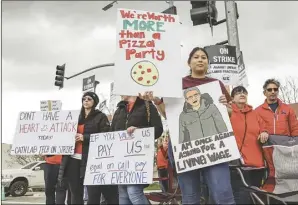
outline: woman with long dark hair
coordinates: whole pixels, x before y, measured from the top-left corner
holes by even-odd
[[[227,162],[200,169],[195,170],[178,174],[178,181],[182,194],[182,200],[183,204],[200,204],[200,188],[202,180],[200,176],[202,175],[208,187],[211,197],[215,204],[235,204],[233,193],[231,185],[229,165]],[[220,80],[213,78],[207,77],[206,75],[209,65],[209,61],[208,54],[204,48],[199,47],[195,47],[190,53],[187,62],[190,68],[190,75],[186,76],[182,79],[182,89],[184,90],[188,88],[195,87],[207,83],[215,81],[219,81],[220,87],[223,95],[220,97],[219,102],[227,106],[229,113],[231,112],[231,107],[228,103],[232,100],[224,85]],[[147,92],[142,98],[146,99],[153,100],[159,111],[165,115],[165,106],[162,99],[153,96],[152,92]],[[169,141],[169,159],[173,161],[173,155],[171,145],[171,141]],[[174,165],[174,162],[170,163]]]
[[[95,108],[99,102],[98,96],[93,92],[88,92],[83,95],[82,100],[82,106],[79,118],[78,125],[77,133],[75,138],[76,142],[75,147],[75,151],[74,155],[70,156],[63,156],[63,157],[59,172],[59,178],[60,182],[64,178],[66,178],[70,188],[71,194],[71,204],[84,204],[83,197],[84,192],[84,188],[83,184],[87,162],[88,156],[90,135],[95,133],[108,132],[110,129],[110,124],[106,115],[100,111]],[[110,185],[104,186],[96,185],[90,186],[88,184],[87,189],[88,195],[88,199],[87,204],[99,204],[100,202],[101,192],[104,195],[109,205],[110,204],[118,204],[118,190],[117,186]]]
[[[157,139],[162,135],[163,131],[163,127],[161,119],[155,106],[150,102],[142,100],[138,97],[130,96],[122,96],[122,101],[118,103],[117,107],[118,107],[114,114],[111,126],[111,131],[116,131],[127,130],[128,134],[132,134],[135,130],[139,128],[154,127],[154,138]],[[136,205],[143,204],[149,204],[149,202],[145,195],[143,191],[146,185],[142,184],[133,184],[131,185],[119,185],[119,204],[124,205],[131,204]]]

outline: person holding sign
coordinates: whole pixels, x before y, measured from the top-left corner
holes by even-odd
[[[161,119],[156,108],[152,103],[139,98],[140,97],[128,96],[121,96],[123,100],[119,102],[112,121],[111,127],[111,131],[116,131],[127,130],[128,135],[133,135],[134,131],[138,128],[154,127],[155,134],[155,139],[159,138],[163,132],[163,127]],[[119,204],[123,205],[132,204],[150,204],[146,197],[143,191],[146,185],[142,184],[136,184],[134,185],[119,185]],[[151,161],[147,163],[152,163]]]
[[[200,178],[201,172],[208,187],[210,195],[215,204],[235,204],[233,193],[231,185],[229,164],[227,162],[200,169],[182,173],[178,173],[178,181],[182,194],[182,204],[200,204],[200,192],[201,180]],[[209,61],[208,54],[204,48],[196,47],[190,52],[189,57],[187,62],[190,68],[190,74],[182,79],[183,90],[201,85],[215,81],[219,81],[219,82],[223,95],[219,98],[219,102],[226,106],[229,113],[232,111],[230,106],[231,98],[223,83],[219,80],[214,78],[207,77],[206,75],[209,65]],[[148,92],[142,96],[143,99],[152,100],[157,103],[156,105],[162,114],[166,115],[163,100],[153,96],[152,92]],[[171,140],[169,140],[169,156],[173,155],[171,146]],[[174,158],[169,157],[170,160]]]
[[[83,199],[84,188],[83,184],[85,173],[88,156],[90,135],[95,133],[108,132],[110,128],[110,124],[106,115],[99,110],[95,109],[99,102],[98,96],[93,92],[85,92],[82,98],[82,106],[79,118],[78,127],[78,132],[75,137],[76,142],[75,147],[75,154],[71,156],[63,156],[62,161],[59,172],[59,182],[64,178],[66,178],[70,188],[71,194],[71,204],[84,204]],[[117,186],[87,186],[88,196],[88,200],[87,204],[98,204],[100,201],[101,193],[103,193],[109,204],[118,204],[118,193]]]
[[[247,97],[248,93],[246,89],[242,86],[237,86],[232,90],[231,95],[233,99],[232,108],[232,113],[230,118],[232,126],[238,147],[241,157],[240,162],[243,167],[246,167],[246,169],[242,171],[246,181],[250,186],[260,187],[263,179],[265,175],[265,166],[261,147],[259,141],[264,144],[268,139],[269,135],[265,129],[265,125],[263,120],[257,115],[256,111],[253,110],[251,106],[247,104]],[[235,198],[236,204],[253,204],[249,193],[244,186],[241,178],[237,170],[231,170],[232,185]]]

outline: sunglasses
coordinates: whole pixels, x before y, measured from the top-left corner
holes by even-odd
[[[274,92],[277,92],[278,90],[278,88],[268,88],[267,90],[268,92],[272,92],[274,89]]]
[[[89,101],[94,100],[90,97],[86,97],[82,98],[82,101],[87,101],[85,100]]]

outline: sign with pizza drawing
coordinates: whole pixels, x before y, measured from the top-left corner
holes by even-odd
[[[115,94],[120,95],[128,95],[135,96],[146,91],[153,91],[155,96],[170,97],[181,97],[182,79],[184,73],[183,64],[181,58],[181,46],[180,26],[179,19],[177,15],[166,14],[149,11],[143,11],[127,9],[118,9],[117,18],[117,27],[116,58],[114,70],[114,78]]]

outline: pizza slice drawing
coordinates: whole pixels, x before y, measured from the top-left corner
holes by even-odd
[[[158,70],[155,65],[151,62],[146,60],[138,62],[132,67],[131,72],[131,76],[134,81],[139,84],[145,86],[152,86],[157,83],[157,82],[159,78],[159,74]]]

